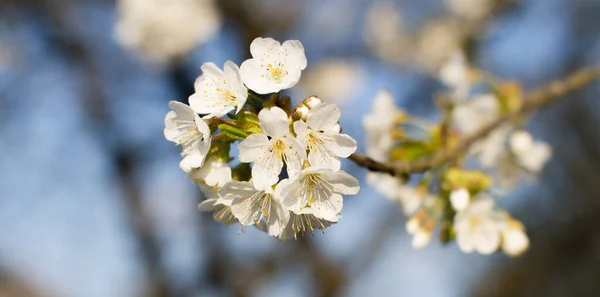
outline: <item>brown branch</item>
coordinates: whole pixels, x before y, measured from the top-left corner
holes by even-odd
[[[529,92],[524,98],[524,103],[521,108],[498,118],[472,135],[462,140],[458,145],[442,150],[431,156],[423,158],[410,162],[397,162],[392,165],[378,162],[364,155],[355,153],[348,158],[353,161],[358,165],[375,172],[379,172],[401,177],[413,173],[426,171],[444,164],[457,158],[468,151],[471,146],[478,141],[484,138],[497,128],[504,124],[509,122],[514,119],[527,114],[546,105],[556,101],[569,93],[580,89],[600,78],[600,66],[593,66],[595,67],[586,68],[579,70],[563,79],[551,83],[538,89]]]

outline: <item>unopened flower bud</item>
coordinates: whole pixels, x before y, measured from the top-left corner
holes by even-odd
[[[292,117],[294,121],[301,120],[305,121],[307,117],[309,110],[309,109],[306,105],[300,104],[296,106],[293,112]]]
[[[322,103],[322,101],[316,96],[310,96],[303,101],[303,104],[307,106],[310,110],[311,109],[318,105]]]

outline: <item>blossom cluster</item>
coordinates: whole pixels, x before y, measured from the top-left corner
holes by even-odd
[[[368,172],[366,181],[383,195],[397,203],[409,218],[406,225],[407,231],[413,235],[413,246],[417,248],[427,246],[434,232],[437,227],[444,242],[455,238],[462,252],[488,254],[500,248],[508,255],[518,255],[527,249],[529,241],[522,224],[496,205],[492,196],[497,196],[505,189],[515,187],[523,175],[536,176],[541,172],[552,154],[551,146],[544,142],[536,139],[523,128],[521,120],[502,125],[475,143],[457,160],[436,168],[436,172],[429,172],[404,180],[379,173]],[[383,89],[374,99],[372,112],[362,119],[367,135],[367,154],[373,159],[380,162],[411,161],[430,156],[441,150],[458,145],[466,138],[476,134],[497,119],[521,107],[522,99],[520,90],[515,83],[492,79],[470,66],[462,54],[456,52],[439,71],[440,81],[450,89],[443,96],[445,116],[439,123],[433,123],[409,114],[397,106],[391,94]]]
[[[173,109],[165,116],[165,138],[182,147],[180,167],[192,180],[200,185],[207,198],[199,206],[200,210],[212,211],[214,219],[227,225],[238,222],[242,225],[254,225],[259,229],[281,239],[295,238],[299,234],[329,227],[340,219],[344,195],[353,195],[359,191],[358,180],[341,169],[340,158],[346,158],[356,151],[356,140],[341,132],[339,121],[341,114],[337,106],[325,103],[316,97],[309,97],[292,110],[289,97],[280,97],[278,93],[297,84],[308,63],[302,45],[298,40],[289,40],[282,43],[270,38],[256,38],[249,47],[252,58],[243,62],[239,68],[233,61],[226,61],[222,69],[212,63],[204,63],[201,68],[203,74],[195,81],[195,93],[189,97],[189,105],[173,101],[168,105]],[[237,142],[237,158],[230,157],[230,147]],[[232,168],[229,163],[240,162]],[[260,95],[270,95],[267,99]]]

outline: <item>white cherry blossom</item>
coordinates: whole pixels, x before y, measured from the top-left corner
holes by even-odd
[[[471,203],[468,207],[456,214],[454,221],[454,228],[456,232],[456,238],[460,250],[466,253],[471,253],[475,251],[482,254],[490,254],[497,250],[501,242],[501,231],[505,228],[506,222],[505,216],[494,210],[494,201],[490,198],[480,193]]]
[[[232,212],[242,225],[260,225],[264,220],[268,234],[272,236],[278,236],[284,229],[290,219],[290,215],[288,210],[284,208],[280,201],[278,188],[274,190],[270,187],[264,190],[257,190],[252,183],[248,182],[231,181],[218,191],[219,198],[232,201],[231,208]]]
[[[218,222],[222,223],[228,226],[229,225],[237,221],[231,210],[232,200],[230,196],[222,198],[219,197],[217,193],[217,187],[212,187],[205,184],[200,184],[200,188],[206,197],[207,198],[198,205],[198,209],[202,211],[209,211],[213,212],[213,219]]]
[[[290,219],[288,223],[282,233],[278,237],[280,240],[297,239],[298,234],[303,236],[305,232],[312,232],[315,230],[323,230],[336,223],[342,215],[337,214],[327,219],[323,219],[318,217],[314,215],[314,210],[311,208],[305,208],[297,213],[293,212],[290,212]]]
[[[278,186],[281,191],[282,200],[284,205],[293,212],[300,213],[307,208],[312,208],[315,216],[321,218],[328,219],[334,217],[341,211],[343,204],[343,199],[342,195],[353,195],[359,192],[359,182],[352,176],[342,171],[333,171],[329,168],[315,167],[310,167],[301,171],[297,179],[283,179]]]
[[[363,117],[363,124],[365,128],[367,137],[366,142],[366,152],[368,156],[377,161],[387,161],[387,155],[393,144],[393,139],[390,132],[394,126],[397,117],[401,112],[395,104],[392,96],[387,90],[381,90],[376,96],[373,102],[373,108],[371,113]]]
[[[339,133],[338,122],[340,118],[340,111],[335,105],[322,103],[311,109],[308,113],[306,121],[297,121],[293,124],[298,140],[308,151],[308,159],[311,165],[323,165],[335,171],[340,169],[342,163],[336,157],[346,158],[356,151],[357,145],[355,140],[348,135]]]
[[[287,166],[287,172],[290,177],[295,177],[301,169],[301,165],[306,158],[306,151],[296,138],[293,137],[289,129],[289,123],[287,114],[281,109],[277,107],[273,107],[269,109],[265,108],[258,115],[260,125],[264,133],[260,134],[252,134],[239,144],[239,160],[246,163],[250,162],[254,162],[252,173],[253,182],[256,188],[262,190],[268,189],[279,180],[279,175],[283,167],[284,161]]]
[[[307,65],[307,61],[302,44],[297,40],[289,40],[281,44],[277,41],[271,38],[259,38],[254,39],[250,46],[250,51],[253,58],[245,61],[241,64],[240,71],[242,79],[248,88],[259,94],[265,94],[278,92],[281,90],[290,88],[297,84],[300,79],[301,71],[305,69]]]
[[[542,141],[536,141],[532,138],[531,134],[524,130],[520,130],[512,133],[509,139],[509,144],[512,152],[516,158],[517,163],[530,172],[535,173],[539,173],[551,156],[552,150],[548,144]]]
[[[203,118],[220,117],[233,110],[237,113],[243,108],[248,96],[248,92],[241,79],[238,66],[231,61],[226,61],[222,70],[217,67],[214,63],[204,63],[201,67],[203,74],[195,81],[195,93],[189,97],[190,107],[196,112],[200,114],[208,114]]]
[[[232,180],[232,173],[231,169],[226,162],[225,162],[212,158],[212,157],[205,161],[204,165],[200,168],[191,171],[189,174],[190,179],[199,184],[204,183],[209,186],[213,186],[222,187],[227,183]]]
[[[210,148],[211,140],[211,134],[208,126],[190,107],[182,103],[175,101],[171,101],[168,106],[174,110],[168,112],[165,118],[165,125],[164,134],[167,140],[174,142],[182,147],[182,152],[181,154],[183,158],[180,164],[181,169],[188,173],[194,168],[198,168],[202,166]]]

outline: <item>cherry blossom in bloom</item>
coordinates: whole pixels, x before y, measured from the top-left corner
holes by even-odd
[[[461,211],[463,210],[469,205],[470,201],[470,194],[468,190],[464,188],[458,188],[460,189],[453,190],[450,194],[450,201],[453,208],[457,211]]]
[[[287,166],[287,170],[288,176],[293,177],[297,176],[306,157],[306,151],[296,138],[293,137],[289,129],[288,115],[281,109],[276,107],[262,109],[258,115],[260,126],[264,132],[261,134],[252,134],[239,144],[239,160],[246,163],[253,162],[252,175],[253,182],[256,188],[262,190],[270,189],[273,184],[277,183],[280,174],[282,170],[284,162]]]
[[[301,76],[301,71],[305,69],[307,65],[307,61],[302,44],[297,40],[289,40],[281,44],[277,41],[271,38],[264,38],[258,37],[250,44],[250,50],[252,58],[245,61],[241,64],[240,71],[242,79],[248,88],[259,94],[277,93],[281,90],[290,88],[297,84]]]
[[[220,117],[228,113],[234,109],[236,114],[243,108],[248,96],[248,92],[241,79],[238,66],[231,61],[226,61],[223,70],[219,69],[214,63],[206,63],[201,66],[203,73],[195,82],[195,93],[189,97],[190,107],[196,112],[200,114],[207,114],[203,118]]]
[[[199,184],[204,183],[209,186],[214,187],[212,186],[222,187],[227,183],[232,180],[232,174],[231,169],[226,162],[215,159],[212,157],[205,161],[204,165],[200,168],[191,171],[189,174],[190,179]]]
[[[168,106],[174,110],[168,112],[165,118],[165,125],[164,134],[167,140],[174,142],[182,147],[182,152],[181,154],[183,158],[180,164],[181,169],[189,173],[192,169],[202,167],[209,150],[211,142],[211,134],[208,126],[190,107],[182,103],[175,101],[171,101]]]
[[[340,169],[341,163],[337,157],[341,157],[346,158],[356,151],[357,145],[355,140],[346,134],[339,134],[339,127],[340,111],[335,105],[322,103],[311,109],[308,113],[306,121],[297,121],[293,124],[298,140],[308,151],[308,161],[313,165],[323,165],[335,171]]]
[[[232,200],[231,210],[234,215],[242,225],[249,225],[265,223],[268,234],[272,236],[278,236],[284,229],[290,218],[289,211],[281,204],[279,196],[279,191],[276,187],[275,191],[270,187],[264,190],[257,190],[251,182],[245,182],[233,181],[228,183],[218,191],[219,199]]]
[[[343,204],[343,199],[342,195],[352,195],[357,194],[360,188],[357,179],[343,171],[333,171],[329,168],[315,167],[310,167],[303,170],[297,178],[287,179],[282,180],[278,186],[281,191],[282,200],[284,205],[293,212],[300,213],[307,208],[311,208],[313,214],[317,217],[327,219],[334,217],[341,211]]]
[[[456,238],[460,250],[466,253],[471,253],[475,251],[482,254],[490,254],[497,250],[501,242],[501,232],[505,227],[506,221],[506,217],[500,213],[494,210],[494,201],[490,198],[480,193],[471,203],[468,207],[456,214],[454,221],[454,228],[456,232]]]

